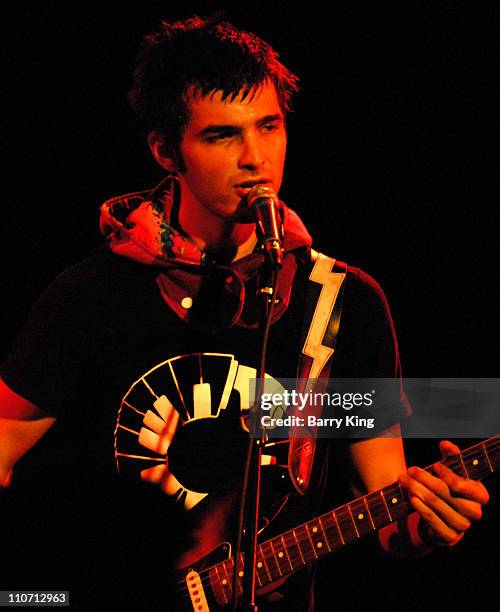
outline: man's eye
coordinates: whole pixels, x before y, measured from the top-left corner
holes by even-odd
[[[221,133],[217,133],[206,136],[206,141],[210,143],[215,143],[223,141],[231,137],[232,135],[231,133],[227,132],[219,132]]]
[[[277,127],[276,124],[266,124],[262,126],[262,128],[264,131],[265,132],[271,132],[275,130],[276,130]]]

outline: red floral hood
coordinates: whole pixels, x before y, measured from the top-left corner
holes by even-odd
[[[101,207],[100,227],[103,235],[107,237],[109,247],[116,254],[149,265],[158,267],[157,284],[166,303],[181,319],[198,329],[215,332],[236,325],[252,328],[257,326],[257,314],[255,306],[255,290],[257,286],[258,272],[264,260],[263,253],[256,251],[234,262],[229,266],[218,265],[211,260],[210,255],[200,250],[187,236],[171,225],[172,212],[178,195],[178,184],[174,176],[169,175],[155,189],[127,194],[106,201]],[[297,255],[310,248],[312,240],[301,220],[294,211],[282,204],[284,232],[284,264],[279,276],[277,293],[279,300],[274,312],[274,321],[280,318],[288,306],[293,280],[297,267]],[[210,307],[212,300],[214,308]]]

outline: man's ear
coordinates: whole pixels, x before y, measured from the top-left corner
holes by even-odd
[[[153,131],[149,133],[147,138],[148,144],[153,156],[159,165],[170,173],[176,173],[179,169],[177,164],[173,158],[169,154],[163,138],[159,132]]]

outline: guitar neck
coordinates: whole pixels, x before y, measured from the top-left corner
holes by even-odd
[[[259,545],[257,552],[256,583],[258,588],[263,587],[279,579],[289,575],[309,564],[407,515],[410,511],[404,492],[397,482],[370,493],[269,540]],[[500,437],[496,436],[473,446],[456,455],[441,462],[462,477],[478,480],[500,469]],[[225,603],[231,601],[232,581],[234,559],[231,558],[210,568],[209,573],[211,586],[218,602]],[[243,553],[238,567],[243,568]],[[238,590],[241,591],[241,579],[238,579]],[[431,472],[432,466],[427,466],[426,470]]]

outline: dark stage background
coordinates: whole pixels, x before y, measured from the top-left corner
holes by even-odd
[[[408,3],[349,3],[326,14],[312,2],[300,10],[284,4],[259,3],[227,9],[227,17],[241,27],[254,31],[275,46],[288,66],[300,75],[303,87],[289,121],[289,152],[282,198],[299,213],[315,237],[315,247],[370,272],[387,293],[397,330],[405,376],[498,376],[498,327],[496,323],[497,246],[493,199],[488,188],[491,151],[488,147],[491,130],[483,124],[488,83],[492,78],[486,34],[494,15],[483,5],[470,13],[449,3]],[[2,221],[4,331],[2,335],[2,356],[6,355],[34,300],[60,270],[85,256],[99,242],[98,205],[111,196],[152,186],[162,177],[141,138],[135,133],[125,101],[132,61],[141,35],[155,27],[159,19],[210,13],[221,6],[143,1],[90,3],[48,1],[38,6],[18,8],[8,24],[6,55],[12,76],[4,95],[15,106],[7,124],[15,131],[8,143]],[[498,599],[496,552],[499,546],[499,478],[491,480],[492,499],[481,522],[455,550],[439,552],[419,562],[382,561],[369,546],[356,547],[321,564],[319,596],[324,609],[363,610],[371,600],[375,609],[434,609],[441,605],[492,608]],[[22,531],[27,521],[40,526],[50,519],[36,496],[25,493],[8,502],[10,523],[4,525],[7,575],[34,576],[32,565],[37,564],[37,584],[50,588],[65,588],[62,577],[54,578],[41,559],[30,564],[27,557],[38,558],[26,539],[6,535]],[[410,461],[426,465],[439,457],[434,442],[414,441],[407,444]],[[105,520],[96,529],[96,537],[106,539]],[[71,539],[71,529],[63,522],[58,527]],[[22,579],[14,585],[0,582],[1,589],[22,586]],[[157,610],[169,608],[158,602]]]

